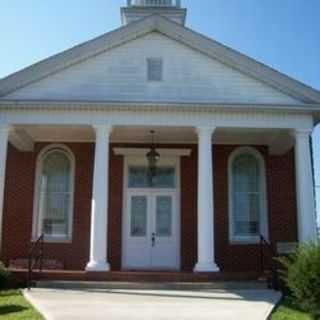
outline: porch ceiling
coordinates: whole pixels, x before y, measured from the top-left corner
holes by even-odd
[[[22,151],[31,151],[33,147],[33,142],[95,142],[95,136],[94,129],[89,126],[32,126],[28,125],[13,128],[10,133],[9,140],[15,147]],[[252,129],[218,128],[213,135],[213,143],[217,144],[254,145],[269,145],[272,153],[280,154],[285,152],[294,145],[288,130]],[[150,130],[155,130],[155,142],[163,144],[190,144],[197,143],[197,136],[194,128],[178,127],[119,127],[114,128],[112,132],[111,139],[112,143],[150,143]]]

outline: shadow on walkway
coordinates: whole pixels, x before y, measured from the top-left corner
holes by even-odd
[[[26,310],[27,308],[22,306],[11,304],[13,305],[6,305],[0,306],[0,315],[7,315],[7,314],[20,312]]]

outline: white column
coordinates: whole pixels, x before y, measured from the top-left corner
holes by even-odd
[[[214,208],[213,197],[214,199],[213,191],[212,148],[212,135],[214,131],[214,128],[197,128],[197,132],[199,141],[198,148],[198,260],[193,271],[198,272],[210,272],[219,271],[219,267],[215,264],[214,255]]]
[[[297,130],[294,132],[295,140],[295,155],[296,177],[296,195],[297,203],[298,225],[299,242],[304,243],[316,240],[316,220],[314,192],[312,164],[311,158],[310,139],[309,141],[311,131],[303,131]]]
[[[6,170],[7,150],[8,140],[9,130],[9,126],[5,125],[0,125],[0,250],[1,252],[2,238],[2,231],[3,225],[2,227],[3,219],[3,212],[4,196],[5,180]]]
[[[95,129],[96,135],[95,156],[94,165],[93,188],[92,197],[91,220],[90,254],[90,260],[86,268],[87,271],[92,271],[96,272],[103,271],[110,271],[110,266],[107,260],[107,247],[108,209],[108,200],[109,168],[109,141],[112,128],[108,126],[96,126]]]

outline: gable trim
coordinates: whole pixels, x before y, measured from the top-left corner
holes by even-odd
[[[272,87],[304,103],[320,103],[320,92],[271,68],[213,40],[193,31],[159,15],[153,15],[141,20],[115,30],[44,60],[0,80],[0,97],[5,96],[15,91],[67,68],[127,42],[143,36],[153,31],[157,31],[176,41],[219,61],[224,64]]]
[[[0,80],[0,98],[40,80],[41,80],[66,69],[96,56],[106,51],[110,50],[127,42],[143,36],[155,30],[155,25],[149,17],[140,21],[131,23],[130,25],[124,26],[100,36],[45,59]]]

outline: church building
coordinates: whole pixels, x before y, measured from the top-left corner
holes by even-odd
[[[188,275],[192,276],[232,274],[245,278],[261,272],[261,246],[268,246],[276,253],[282,253],[300,243],[316,240],[316,218],[314,202],[313,169],[310,136],[320,117],[320,92],[187,27],[187,10],[179,0],[129,0],[121,10],[122,25],[117,29],[51,57],[0,80],[0,259],[13,270],[25,272],[30,249],[41,240],[43,252],[43,272],[56,279],[69,275],[105,279],[114,274],[159,275]]]

